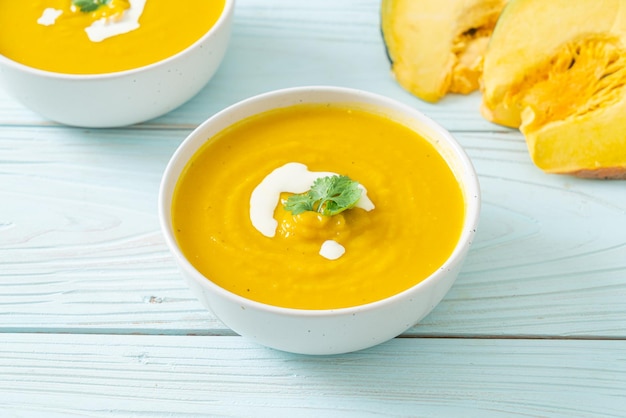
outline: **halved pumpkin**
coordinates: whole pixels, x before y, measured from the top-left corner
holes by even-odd
[[[430,102],[436,102],[449,92],[466,94],[478,89],[482,66],[483,55],[493,29],[506,0],[382,0],[381,11],[381,28],[388,56],[392,64],[392,72],[401,86],[423,100]]]
[[[498,21],[484,59],[482,113],[487,120],[510,127],[519,127],[526,139],[530,154],[535,164],[546,172],[571,174],[584,177],[607,178],[626,178],[626,0],[511,0]]]

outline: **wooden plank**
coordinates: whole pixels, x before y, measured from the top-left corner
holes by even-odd
[[[312,357],[293,355],[259,347],[239,337],[201,337],[5,334],[0,349],[0,409],[10,416],[101,416],[318,416],[341,417],[396,416],[464,416],[489,417],[493,416],[610,417],[623,416],[626,392],[626,341],[398,339],[368,350],[340,356]]]
[[[391,97],[418,108],[451,130],[503,130],[485,121],[478,112],[480,96],[475,94],[468,97],[451,96],[436,105],[421,101],[400,88],[392,77],[379,28],[379,0],[354,0],[348,1],[320,0],[313,2],[286,0],[239,0],[236,5],[233,32],[228,52],[217,74],[203,90],[186,104],[161,118],[146,123],[150,126],[175,126],[183,128],[194,127],[216,112],[235,102],[269,90],[306,85],[330,85],[363,89]],[[49,125],[50,123],[22,106],[0,91],[0,125]]]
[[[0,134],[0,331],[90,332],[170,334],[232,334],[215,317],[205,311],[187,290],[161,238],[156,211],[156,200],[161,174],[169,158],[189,130],[89,130],[58,128],[12,128]],[[463,133],[457,135],[474,162],[479,173],[484,199],[483,210],[476,240],[462,272],[453,289],[435,311],[407,334],[438,336],[453,335],[481,336],[488,335],[533,336],[626,337],[626,236],[626,195],[622,182],[591,181],[544,174],[531,165],[521,135],[510,133]]]
[[[0,363],[0,409],[3,416],[263,416],[344,417],[395,416],[477,416],[622,417],[626,404],[626,195],[623,182],[592,181],[543,174],[531,164],[521,134],[487,123],[479,114],[480,95],[450,96],[437,104],[425,103],[407,93],[392,79],[379,30],[379,1],[238,0],[231,48],[213,81],[188,103],[161,118],[126,129],[91,130],[60,127],[27,110],[0,90]],[[478,235],[457,283],[436,310],[402,337],[368,350],[341,356],[311,357],[294,355],[263,348],[235,335],[194,299],[186,288],[160,234],[156,211],[157,190],[164,167],[180,141],[201,121],[234,102],[268,90],[310,84],[324,84],[360,88],[391,97],[419,109],[454,132],[475,163],[481,181],[484,203]]]
[[[172,153],[188,131],[88,130],[65,128],[14,128],[0,140],[2,152],[0,194],[0,292],[3,296],[0,313],[0,329],[54,329],[65,331],[71,328],[109,330],[130,330],[138,332],[191,326],[192,330],[224,329],[223,325],[205,312],[184,285],[161,236],[156,211],[158,189],[162,173]]]
[[[473,161],[479,174],[483,198],[483,206],[476,240],[459,279],[442,304],[414,331],[419,334],[433,332],[436,328],[448,335],[482,334],[493,335],[540,335],[544,334],[585,336],[589,335],[606,336],[624,335],[625,311],[619,306],[626,295],[626,206],[626,189],[623,182],[584,180],[566,176],[545,174],[531,164],[521,134],[475,134],[458,135]]]

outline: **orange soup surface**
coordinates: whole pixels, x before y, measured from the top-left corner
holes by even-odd
[[[184,50],[202,37],[216,23],[224,8],[225,0],[182,1],[148,0],[137,2],[133,0],[93,0],[93,3],[106,3],[92,11],[84,12],[71,0],[32,0],[26,1],[0,0],[0,54],[17,62],[43,70],[71,74],[94,74],[115,72],[136,68],[157,62]],[[85,30],[101,19],[105,19],[107,30],[98,29],[100,33],[114,30],[111,24],[138,16],[137,28],[97,41],[92,41]]]
[[[465,205],[461,188],[448,164],[430,143],[413,131],[386,117],[348,106],[298,105],[264,113],[242,121],[211,138],[190,160],[177,183],[172,202],[172,221],[176,239],[184,254],[195,268],[216,284],[243,297],[275,306],[303,309],[329,309],[356,306],[383,299],[412,287],[436,271],[450,255],[459,239],[464,218]],[[294,162],[303,164],[312,172],[330,172],[348,176],[362,185],[374,206],[371,210],[355,207],[329,217],[309,210],[295,216],[284,208],[284,202],[292,193],[282,193],[272,215],[278,224],[274,237],[265,236],[252,224],[250,208],[252,193],[275,169]],[[327,239],[337,243],[346,250],[339,258],[331,259],[319,255],[321,246]]]

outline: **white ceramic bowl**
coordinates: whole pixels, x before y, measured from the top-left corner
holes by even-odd
[[[186,102],[203,88],[215,73],[225,54],[230,37],[235,0],[226,0],[224,11],[213,27],[201,38],[185,50],[164,60],[138,68],[119,72],[90,75],[65,74],[40,70],[16,62],[0,55],[0,82],[9,94],[32,110],[51,120],[69,125],[85,127],[118,127],[142,122],[163,115]]]
[[[234,331],[263,345],[286,351],[307,354],[333,354],[354,351],[373,346],[399,335],[428,314],[441,300],[451,287],[456,278],[476,231],[480,208],[480,191],[476,174],[470,161],[463,149],[447,131],[413,108],[387,98],[362,91],[332,87],[302,87],[271,92],[245,100],[226,109],[210,118],[190,134],[175,152],[164,173],[159,194],[159,218],[166,242],[194,295],[224,323]],[[386,299],[356,307],[322,310],[303,310],[278,307],[252,301],[223,289],[197,271],[184,256],[177,244],[172,230],[171,213],[172,195],[181,172],[192,155],[211,137],[241,119],[272,109],[300,103],[353,103],[358,106],[373,107],[416,131],[433,143],[450,165],[462,187],[466,205],[462,234],[452,254],[441,268],[426,279],[407,290]]]

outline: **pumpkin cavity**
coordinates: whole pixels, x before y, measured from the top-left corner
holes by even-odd
[[[446,90],[452,93],[468,94],[479,88],[483,65],[483,58],[488,46],[489,40],[499,16],[500,9],[496,9],[491,13],[478,15],[484,19],[479,25],[462,29],[454,38],[451,51],[454,56],[452,67],[448,83]]]
[[[538,66],[534,71],[530,71],[518,86],[513,86],[505,99],[512,107],[517,106],[521,112],[521,121],[520,130],[524,133],[534,132],[551,122],[583,117],[594,111],[611,106],[619,101],[624,93],[624,87],[626,79],[626,52],[620,47],[617,39],[613,38],[594,37],[572,42],[563,46],[555,55]]]

